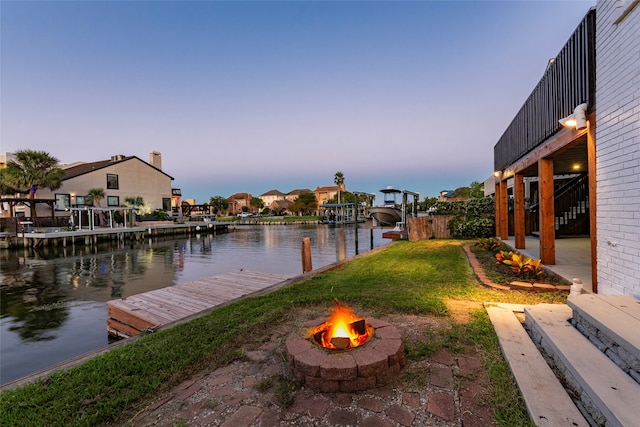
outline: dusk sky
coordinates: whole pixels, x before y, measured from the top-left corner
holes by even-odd
[[[174,178],[173,187],[181,189],[183,197],[205,203],[212,196],[249,192],[256,196],[275,188],[285,193],[294,189],[331,185],[336,171],[343,172],[348,191],[376,192],[387,186],[420,192],[420,199],[486,179],[493,172],[493,147],[544,73],[548,60],[556,56],[595,1],[436,1],[386,2],[236,1],[0,2],[0,121],[0,152],[24,149],[45,150],[64,163],[105,160],[116,154],[134,155],[148,162],[150,150],[162,153],[163,170]]]

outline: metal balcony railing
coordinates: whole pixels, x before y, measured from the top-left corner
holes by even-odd
[[[571,114],[576,106],[582,103],[587,103],[587,113],[595,111],[595,8],[591,8],[555,59],[549,66],[544,75],[519,111],[494,148],[494,170],[503,170],[528,153],[561,129],[558,120]]]

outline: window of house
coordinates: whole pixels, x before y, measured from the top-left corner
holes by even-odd
[[[107,174],[107,189],[119,189],[118,175],[116,174]]]
[[[107,196],[107,205],[110,206],[119,206],[119,196]]]
[[[76,206],[83,206],[86,204],[85,197],[86,196],[76,196],[75,198],[76,202]]]
[[[70,207],[70,203],[71,199],[70,194],[55,194],[55,210],[64,210]]]
[[[171,208],[171,198],[163,198],[162,201],[163,210],[169,211],[173,210]]]

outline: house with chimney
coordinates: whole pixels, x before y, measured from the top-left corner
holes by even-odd
[[[63,214],[67,208],[82,207],[88,205],[87,195],[91,189],[104,189],[105,198],[99,202],[101,207],[115,207],[122,206],[127,198],[142,198],[146,206],[153,210],[158,209],[171,210],[173,193],[172,182],[174,178],[162,170],[161,153],[152,150],[148,163],[136,156],[114,155],[110,159],[93,162],[79,162],[61,166],[65,173],[62,185],[59,189],[52,191],[46,188],[38,190],[38,198],[55,200],[55,208],[56,214]],[[42,206],[42,214],[49,214],[46,206]],[[37,211],[40,215],[40,206]]]
[[[347,191],[343,184],[343,186],[339,186],[335,185],[336,186],[329,186],[317,187],[314,191],[318,205],[319,206],[325,204],[330,200],[337,198],[337,195],[339,191],[343,192]]]

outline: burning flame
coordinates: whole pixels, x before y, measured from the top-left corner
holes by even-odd
[[[325,323],[309,329],[309,333],[313,336],[317,343],[326,348],[333,349],[341,349],[357,347],[365,342],[373,333],[373,328],[367,324],[365,319],[355,315],[351,308],[341,303],[336,298],[334,307],[331,315]]]

